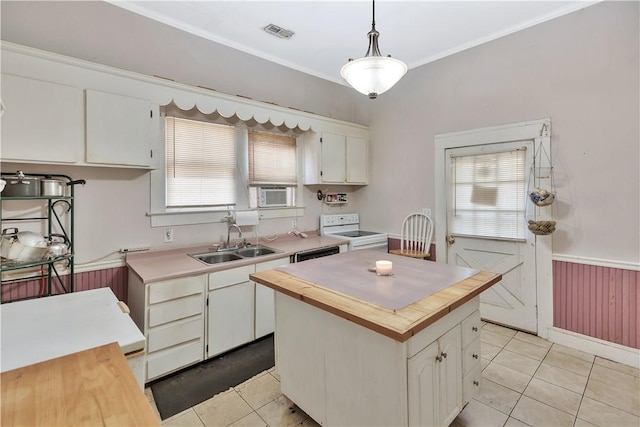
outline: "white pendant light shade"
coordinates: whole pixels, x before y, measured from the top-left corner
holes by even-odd
[[[390,57],[372,56],[362,58],[350,61],[342,67],[340,72],[343,78],[357,91],[372,98],[387,91],[397,83],[407,73],[407,66],[401,61]]]
[[[395,85],[406,73],[408,69],[405,63],[390,56],[385,57],[380,54],[378,43],[379,34],[375,27],[375,1],[373,1],[373,11],[372,30],[368,33],[369,43],[369,47],[364,57],[356,60],[351,59],[342,67],[340,72],[342,76],[354,89],[363,94],[368,95],[370,99],[374,99],[380,94],[385,92]]]

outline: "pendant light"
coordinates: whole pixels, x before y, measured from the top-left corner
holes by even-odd
[[[380,94],[385,92],[395,85],[407,72],[407,67],[405,63],[390,56],[384,57],[380,54],[378,43],[379,32],[375,28],[375,1],[373,1],[373,9],[372,30],[368,33],[369,43],[369,47],[364,57],[356,60],[351,59],[342,67],[340,72],[342,76],[354,89],[363,94],[368,95],[370,99],[374,99]]]

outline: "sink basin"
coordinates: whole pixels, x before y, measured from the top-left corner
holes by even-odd
[[[203,262],[207,264],[215,264],[242,259],[241,256],[233,252],[209,252],[211,253],[191,254],[188,255]]]
[[[219,251],[203,253],[189,254],[188,255],[206,264],[215,264],[255,257],[276,253],[280,251],[268,247],[258,245],[260,246],[254,246],[231,250],[230,249]]]
[[[278,252],[271,248],[263,246],[255,246],[253,247],[248,247],[241,249],[236,250],[236,253],[244,257],[254,257],[264,255],[272,254]]]

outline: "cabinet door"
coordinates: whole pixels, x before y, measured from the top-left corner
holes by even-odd
[[[82,161],[84,128],[83,113],[83,93],[81,89],[12,75],[2,74],[1,90],[3,103],[6,109],[2,117],[2,129],[1,133],[3,161],[35,161],[53,163],[73,163]]]
[[[461,410],[462,406],[461,341],[461,332],[459,324],[438,339],[441,360],[438,364],[439,392],[438,425],[449,425],[454,420]]]
[[[323,132],[321,146],[321,171],[322,175],[321,180],[325,183],[344,183],[346,180],[345,136]]]
[[[409,409],[409,426],[428,426],[441,425],[438,421],[437,415],[440,393],[438,379],[440,367],[440,363],[437,358],[440,353],[438,342],[434,342],[419,352],[408,361],[408,387]]]
[[[151,101],[86,89],[86,162],[93,163],[148,167],[151,162],[151,139],[153,123],[158,123],[157,114],[153,115]]]
[[[274,290],[256,283],[255,286],[255,338],[257,339],[275,331],[275,294]],[[283,265],[289,264],[289,257],[260,263],[256,263],[256,272],[259,272],[273,269]]]
[[[361,138],[351,137],[347,137],[346,142],[346,179],[348,183],[356,183],[367,184],[368,180],[368,141]]]
[[[254,337],[254,284],[249,281],[210,291],[208,299],[208,334],[207,357],[211,357],[238,346],[252,341]]]

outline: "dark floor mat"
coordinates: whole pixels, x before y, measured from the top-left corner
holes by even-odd
[[[163,420],[206,400],[218,393],[240,384],[255,375],[275,365],[273,333],[266,337],[235,350],[166,377],[150,384],[159,413]]]

